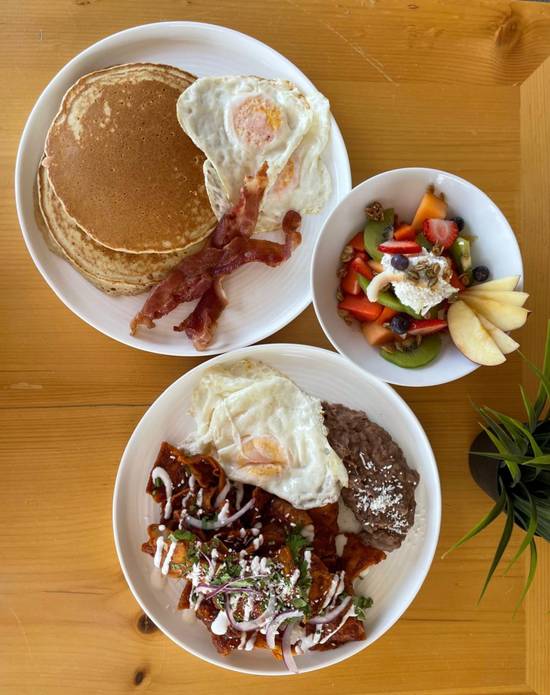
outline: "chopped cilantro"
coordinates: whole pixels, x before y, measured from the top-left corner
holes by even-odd
[[[224,602],[224,598],[223,594],[217,594],[212,600],[218,609],[219,610],[223,610],[225,606]]]
[[[171,569],[184,570],[184,569],[187,570],[189,566],[188,565],[188,564],[184,562],[182,563],[171,563]]]
[[[353,603],[355,608],[355,612],[357,617],[362,620],[366,620],[366,612],[373,604],[372,598],[368,597],[358,596],[353,597]]]
[[[239,577],[241,568],[239,564],[228,559],[227,559],[222,567],[221,572],[217,574],[216,579],[221,581],[223,583]]]
[[[306,615],[310,614],[309,600],[309,593],[312,581],[310,573],[308,570],[308,565],[304,559],[303,552],[306,547],[311,547],[311,543],[306,537],[302,536],[300,527],[297,527],[291,531],[287,537],[287,546],[290,551],[296,566],[300,571],[300,578],[297,584],[299,592],[299,596],[294,599],[294,606],[303,610]],[[296,606],[297,601],[300,605]]]
[[[297,527],[291,531],[287,537],[287,545],[292,555],[294,562],[298,565],[301,559],[301,551],[306,547],[311,545],[310,541],[305,537],[301,535],[301,529]]]
[[[297,609],[304,609],[309,608],[307,601],[302,597],[296,597],[293,601],[293,606]]]
[[[159,488],[163,486],[163,482],[162,482],[161,478],[158,478],[154,479],[154,489]]]
[[[169,539],[175,541],[191,541],[191,542],[196,540],[195,534],[187,530],[182,530],[178,529],[173,531],[169,534]]]
[[[193,564],[199,560],[199,544],[195,543],[187,547],[187,560]]]

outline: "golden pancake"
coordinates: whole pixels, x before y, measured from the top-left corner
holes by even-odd
[[[171,269],[190,251],[195,251],[194,246],[182,251],[165,254],[132,254],[112,250],[98,244],[81,229],[66,213],[62,204],[51,187],[46,169],[40,165],[37,179],[38,201],[41,213],[47,228],[48,235],[58,253],[60,248],[63,255],[76,269],[87,277],[109,287],[113,286],[119,289],[118,294],[134,294],[142,292],[162,280]]]
[[[44,218],[40,205],[38,186],[38,180],[34,187],[34,197],[35,217],[37,224],[44,236],[46,242],[50,250],[62,258],[69,261],[86,279],[103,292],[110,295],[131,295],[141,293],[143,289],[134,285],[118,282],[111,282],[94,277],[75,264],[69,257],[53,236]]]
[[[66,213],[78,226],[98,243],[111,249],[133,253],[168,253],[184,249],[206,238],[216,221],[209,204],[203,177],[204,155],[180,129],[176,115],[177,98],[196,78],[174,67],[145,63],[115,66],[83,76],[67,92],[47,136],[44,162],[52,186]]]

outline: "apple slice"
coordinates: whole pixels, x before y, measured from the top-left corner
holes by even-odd
[[[455,345],[466,357],[480,365],[491,366],[503,363],[506,359],[503,354],[489,334],[482,326],[480,321],[472,309],[466,304],[459,300],[450,305],[447,316],[449,332]]]
[[[484,291],[513,291],[517,285],[520,276],[515,275],[489,281],[474,286],[470,289],[478,289]]]
[[[488,332],[501,351],[506,355],[514,351],[519,348],[519,343],[512,339],[509,335],[498,328],[482,315],[478,315],[478,318],[481,324]]]
[[[481,314],[500,329],[505,331],[513,330],[522,327],[525,323],[529,314],[529,310],[509,304],[503,304],[497,301],[479,298],[466,294],[463,299],[475,312]]]
[[[493,300],[505,304],[511,304],[517,306],[523,306],[529,297],[528,293],[517,291],[504,291],[498,290],[487,292],[483,292],[480,285],[480,289],[474,288],[465,290],[464,295],[471,295],[477,298]]]

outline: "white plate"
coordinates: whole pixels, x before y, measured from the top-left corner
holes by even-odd
[[[453,174],[435,169],[416,167],[387,171],[370,178],[358,185],[338,204],[326,221],[315,248],[311,266],[313,301],[317,316],[326,335],[337,350],[363,369],[390,383],[405,386],[432,386],[456,380],[474,371],[479,366],[467,358],[456,348],[447,334],[443,335],[443,347],[437,358],[426,366],[415,369],[400,368],[380,356],[378,348],[371,347],[364,338],[357,323],[349,327],[338,315],[335,296],[338,285],[336,274],[342,249],[350,238],[365,226],[365,205],[377,199],[386,207],[394,207],[401,220],[411,220],[425,189],[431,184],[444,193],[449,206],[449,216],[461,215],[465,220],[468,232],[476,237],[471,246],[473,265],[488,265],[493,278],[515,275],[520,276],[520,289],[523,281],[523,268],[520,250],[513,231],[503,214],[492,200],[473,184]]]
[[[221,657],[213,647],[207,629],[201,623],[187,624],[175,607],[182,589],[181,581],[160,578],[149,556],[141,552],[140,547],[147,537],[147,526],[158,521],[158,507],[144,491],[161,442],[165,440],[177,445],[194,430],[194,421],[188,414],[192,392],[204,371],[212,365],[231,362],[246,357],[263,361],[287,375],[307,392],[317,397],[365,411],[372,420],[384,427],[401,447],[410,465],[420,472],[420,482],[416,491],[417,506],[415,523],[401,548],[391,553],[385,561],[369,570],[366,580],[368,591],[375,601],[368,615],[366,641],[348,643],[335,651],[315,652],[296,658],[301,673],[323,668],[348,658],[371,644],[393,625],[410,604],[426,577],[438,540],[441,512],[441,496],[437,466],[428,440],[419,422],[409,407],[391,387],[361,370],[336,353],[309,346],[279,344],[250,347],[212,359],[188,372],[167,389],[151,406],[135,429],[123,455],[116,480],[113,504],[113,521],[116,550],[126,579],[137,601],[158,627],[177,644],[206,661],[232,670],[261,675],[287,675],[286,668],[267,651],[237,652],[228,657]]]
[[[129,336],[128,323],[148,296],[111,298],[97,290],[66,262],[49,251],[34,218],[33,186],[47,131],[66,91],[79,77],[91,71],[118,63],[148,61],[171,64],[198,75],[247,74],[292,80],[305,94],[314,88],[308,78],[295,66],[280,54],[254,38],[220,26],[190,22],[166,22],[141,26],[118,33],[96,43],[71,60],[53,79],[41,95],[29,117],[20,142],[15,173],[16,202],[21,229],[30,253],[38,269],[59,298],[78,316],[103,333],[125,344],[147,351],[172,355],[201,355],[216,354],[254,343],[281,329],[305,309],[312,299],[308,269],[315,242],[326,217],[335,205],[351,188],[351,176],[347,152],[336,122],[332,119],[331,138],[324,157],[332,178],[333,193],[320,215],[305,217],[303,225],[303,241],[290,260],[276,269],[254,263],[237,271],[224,284],[230,303],[221,318],[210,349],[198,353],[186,336],[171,329],[191,311],[192,304],[183,305],[159,322],[154,330],[141,329],[136,337]]]

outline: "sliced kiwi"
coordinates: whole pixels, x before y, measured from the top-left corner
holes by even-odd
[[[391,309],[398,312],[405,313],[417,319],[422,319],[421,315],[417,313],[410,307],[404,304],[390,291],[381,291],[378,295],[378,303]],[[358,275],[359,284],[366,296],[367,294],[367,289],[370,282],[365,276]]]
[[[425,237],[423,233],[418,233],[415,240],[417,244],[429,251],[431,251],[433,247],[433,244]]]
[[[380,351],[381,356],[388,361],[400,367],[407,368],[416,368],[424,366],[434,360],[438,355],[441,349],[441,339],[439,335],[433,334],[425,337],[420,344],[411,350],[403,351],[388,352],[382,348]]]
[[[456,239],[450,249],[451,254],[460,273],[464,273],[470,271],[472,267],[471,251],[469,239],[459,236]]]
[[[385,209],[383,220],[379,221],[369,219],[364,230],[364,245],[367,252],[372,259],[379,262],[384,254],[378,250],[378,246],[391,237],[393,229],[394,215],[394,208]]]

